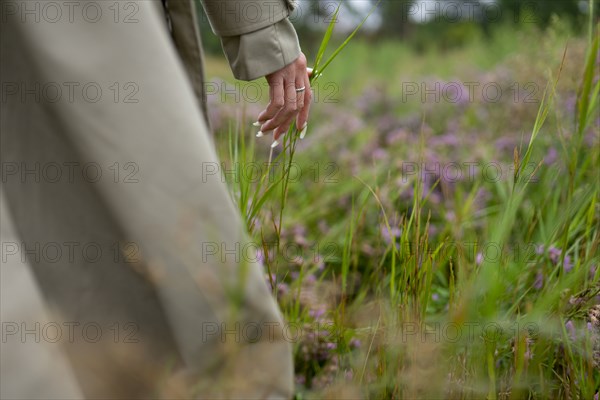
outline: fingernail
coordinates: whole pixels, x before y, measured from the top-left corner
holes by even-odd
[[[279,144],[280,143],[276,140],[275,139],[271,145],[271,148],[274,148],[278,146]]]
[[[256,135],[257,138],[263,137],[263,136],[272,134],[273,133],[273,129],[269,130],[264,132],[261,130],[260,129]]]
[[[262,125],[259,121],[257,121],[252,124],[254,127],[258,127]]]
[[[301,140],[302,139],[305,137],[307,130],[307,126],[308,126],[306,122],[305,124],[301,131],[299,136]]]
[[[313,72],[313,68],[308,67],[307,70],[308,75],[311,75]]]

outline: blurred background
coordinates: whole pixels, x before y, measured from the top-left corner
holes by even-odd
[[[268,101],[267,82],[235,82],[205,16],[199,16],[206,53],[208,104],[216,145],[229,173],[226,179],[254,240],[260,244],[270,286],[288,321],[303,327],[301,336],[294,339],[297,398],[598,398],[600,351],[598,247],[600,243],[599,116],[597,106],[598,65],[597,28],[599,3],[579,0],[385,1],[379,2],[359,32],[313,84],[314,100],[306,138],[295,142],[294,171],[287,176],[286,201],[266,201],[258,207],[243,193],[262,190],[255,167],[269,161],[270,137],[256,139],[252,123]],[[327,28],[335,15],[333,34],[325,55],[329,55],[375,7],[375,1],[343,1],[336,17],[336,1],[300,1],[291,16],[309,65],[313,65]],[[231,149],[248,148],[245,154]]]
[[[442,50],[464,46],[483,37],[490,38],[496,28],[507,25],[515,30],[530,25],[543,29],[547,28],[551,23],[553,16],[560,18],[575,32],[581,33],[587,28],[589,5],[587,0],[551,0],[547,1],[535,0],[528,1],[514,0],[394,0],[381,2],[362,29],[361,36],[369,39],[371,43],[381,40],[393,40],[405,43],[415,49],[422,51],[432,47]],[[315,51],[321,40],[323,32],[339,3],[327,0],[298,0],[296,9],[290,17],[298,32],[304,49]],[[349,0],[342,3],[336,31],[350,33],[377,2],[373,0]],[[219,41],[211,32],[210,27],[205,23],[201,23],[204,45],[208,53],[219,56],[221,52]],[[207,21],[202,9],[199,8],[201,22]]]

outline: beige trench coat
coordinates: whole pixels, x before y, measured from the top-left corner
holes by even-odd
[[[241,219],[219,174],[206,174],[206,168],[220,165],[203,116],[202,54],[193,2],[186,0],[113,2],[87,0],[71,2],[21,1],[1,2],[1,63],[2,249],[2,352],[2,398],[286,398],[292,395],[293,369],[291,347],[280,312],[265,283],[263,267],[252,253]],[[291,63],[299,54],[298,40],[288,19],[289,5],[285,0],[253,1],[204,1],[212,28],[220,36],[235,77],[253,80]]]

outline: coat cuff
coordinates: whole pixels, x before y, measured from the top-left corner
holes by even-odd
[[[233,73],[237,79],[249,81],[262,77],[279,70],[296,60],[300,54],[300,48],[296,32],[289,19],[285,18],[279,22],[253,32],[237,36],[229,36],[221,37],[222,46]]]
[[[261,29],[278,22],[288,17],[290,11],[294,8],[294,3],[290,0],[202,0],[203,6],[213,31],[216,35],[222,37],[243,35]]]

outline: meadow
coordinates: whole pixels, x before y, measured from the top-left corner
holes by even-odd
[[[270,155],[270,137],[255,138],[254,119],[266,104],[268,92],[265,82],[234,82],[222,57],[207,59],[209,115],[228,184],[267,271],[265,277],[290,326],[290,340],[295,347],[296,399],[320,398],[597,399],[600,388],[600,283],[599,258],[600,232],[600,119],[598,111],[598,36],[576,35],[557,18],[545,32],[533,27],[498,26],[489,37],[474,37],[463,47],[418,49],[397,41],[356,36],[313,82],[315,97],[306,137],[301,141],[293,130],[281,146]],[[325,51],[319,67],[342,39],[334,35],[326,48],[306,51],[310,66]]]

